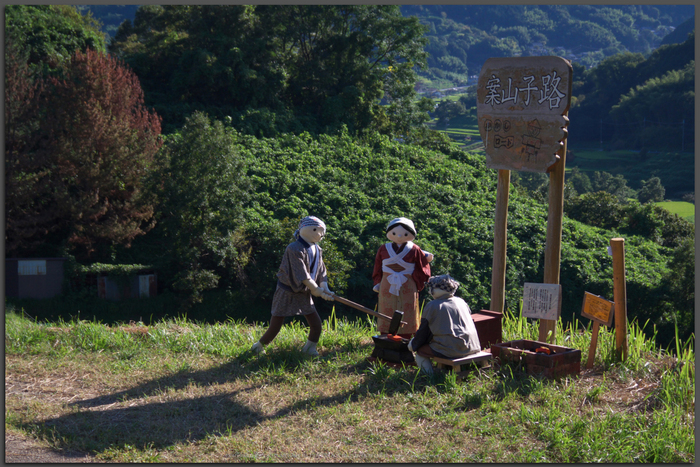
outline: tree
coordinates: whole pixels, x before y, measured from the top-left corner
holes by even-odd
[[[608,229],[618,228],[623,217],[624,209],[618,198],[609,193],[602,191],[585,193],[578,197],[572,198],[565,203],[565,212],[568,217],[593,226]]]
[[[647,180],[642,180],[642,186],[638,193],[637,197],[640,203],[653,202],[660,202],[664,200],[665,190],[662,185],[659,177],[653,177]]]
[[[586,173],[580,171],[579,167],[573,167],[570,174],[566,177],[572,184],[577,193],[580,194],[588,193],[593,191],[593,187],[591,183],[590,179]]]
[[[633,190],[627,186],[627,181],[622,174],[619,174],[614,176],[607,172],[603,172],[595,171],[592,183],[592,191],[597,192],[601,190],[616,196],[623,204],[627,199],[635,195]]]
[[[427,121],[424,101],[415,105],[415,67],[425,65],[423,28],[415,18],[403,18],[397,6],[355,5],[346,6],[328,5],[228,5],[160,6],[140,6],[133,24],[123,23],[109,48],[133,67],[142,79],[150,103],[160,112],[173,131],[193,110],[201,110],[220,120],[230,115],[239,129],[251,110],[284,114],[289,109],[305,129],[315,132],[337,131],[344,125],[354,134],[369,128],[376,119],[390,122],[389,129],[405,127],[421,117]],[[380,108],[379,99],[387,98],[388,105]]]
[[[280,96],[284,84],[280,61],[270,35],[275,32],[271,25],[262,25],[254,13],[255,7],[248,5],[142,5],[136,12],[133,24],[129,21],[122,23],[109,46],[109,51],[129,64],[142,81],[148,104],[163,116],[166,133],[174,132],[193,111],[202,111],[220,119],[250,109],[278,109],[282,107]]]
[[[89,13],[84,16],[79,13],[74,6],[64,5],[6,5],[5,10],[5,26],[7,36],[12,35],[16,40],[21,39],[22,47],[28,52],[27,61],[30,65],[48,70],[56,68],[59,63],[69,60],[73,53],[77,50],[84,52],[88,49],[105,51],[105,35],[100,30],[100,24]]]
[[[43,81],[27,64],[28,51],[20,48],[11,33],[6,39],[5,50],[5,191],[6,226],[5,246],[8,253],[14,253],[35,248],[43,242],[47,233],[55,224],[58,213],[50,207],[51,198],[48,180],[51,165],[45,155],[40,152],[37,147],[41,138],[39,130],[41,115],[40,97],[43,90]]]
[[[188,294],[192,302],[201,301],[201,291],[216,287],[222,277],[232,280],[240,277],[247,258],[247,247],[243,238],[242,215],[249,185],[244,159],[236,149],[237,134],[234,129],[224,127],[221,121],[211,121],[207,115],[197,112],[188,118],[180,132],[169,137],[160,156],[160,169],[154,176],[160,201],[158,210],[160,214],[158,232],[164,239],[164,255],[159,255],[158,261],[166,276],[166,282],[173,282],[175,288]]]
[[[152,166],[154,155],[160,147],[160,122],[157,115],[148,111],[143,104],[143,95],[136,76],[116,60],[99,52],[89,50],[83,54],[78,50],[62,71],[65,79],[50,77],[44,81],[44,89],[39,99],[39,106],[42,110],[41,122],[34,135],[40,140],[30,150],[6,154],[12,164],[29,158],[38,162],[34,169],[41,171],[41,189],[33,211],[17,209],[24,204],[10,201],[7,216],[7,237],[13,246],[27,246],[51,231],[55,243],[64,243],[71,247],[79,257],[86,257],[95,252],[99,244],[130,244],[133,238],[144,233],[152,227],[153,205],[149,194],[143,190],[142,181]],[[18,171],[8,174],[9,183],[21,185],[25,172]],[[32,220],[36,225],[34,235],[14,226],[23,226]]]

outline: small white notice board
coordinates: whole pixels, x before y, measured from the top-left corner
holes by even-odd
[[[562,289],[560,284],[530,283],[524,283],[522,315],[526,317],[538,319],[555,320],[559,318],[561,311]]]

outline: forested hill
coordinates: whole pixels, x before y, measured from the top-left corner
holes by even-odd
[[[660,45],[665,36],[694,15],[694,5],[415,5],[401,6],[403,15],[413,15],[430,28],[426,35],[431,39],[427,47],[429,69],[420,74],[429,81],[444,80],[457,84],[466,83],[466,75],[477,76],[483,62],[491,57],[558,55],[589,68],[605,58],[622,52],[636,52],[647,54]],[[677,43],[685,40],[688,32]]]
[[[609,56],[626,51],[647,54],[662,44],[683,42],[694,27],[694,5],[436,5],[403,5],[400,10],[404,16],[416,16],[428,29],[426,35],[431,40],[425,49],[429,54],[427,68],[420,73],[424,81],[455,85],[466,84],[469,76],[477,75],[482,64],[489,57],[528,55],[553,55],[562,56],[589,68]],[[77,8],[84,13],[89,12],[102,23],[102,30],[113,37],[125,19],[133,23],[138,5],[82,5]]]

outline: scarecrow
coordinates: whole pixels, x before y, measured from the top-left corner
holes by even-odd
[[[327,282],[327,271],[322,258],[322,249],[317,245],[325,235],[326,227],[323,221],[313,216],[303,218],[294,234],[296,240],[287,246],[277,275],[278,281],[272,304],[270,325],[266,332],[250,349],[255,353],[265,352],[263,347],[271,342],[280,331],[286,317],[304,315],[310,328],[307,341],[301,351],[315,357],[319,355],[316,347],[321,335],[322,325],[320,317],[314,305],[313,297],[320,297],[326,300],[333,300],[333,293],[329,290]]]
[[[408,348],[415,353],[416,362],[421,369],[427,373],[432,373],[431,357],[454,359],[463,357],[480,351],[480,343],[476,328],[468,305],[463,299],[453,296],[459,286],[458,282],[447,274],[431,277],[426,286],[429,293],[434,299],[425,305],[422,316],[420,327],[408,344]]]
[[[412,242],[416,236],[416,230],[412,221],[403,217],[399,217],[390,221],[386,228],[386,236],[390,241],[379,248],[375,258],[375,263],[373,273],[374,291],[379,293],[377,312],[385,315],[392,316],[395,310],[404,312],[403,319],[408,323],[401,326],[397,334],[403,337],[409,338],[418,330],[419,320],[419,305],[418,294],[423,288],[426,281],[430,276],[430,263],[433,258],[432,254],[424,251],[417,245]],[[390,322],[381,319],[378,323],[378,329],[381,334],[388,334]]]

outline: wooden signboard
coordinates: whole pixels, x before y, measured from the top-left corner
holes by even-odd
[[[581,315],[586,318],[597,321],[601,324],[608,326],[611,326],[614,314],[614,303],[607,300],[597,295],[585,292]]]
[[[589,353],[586,368],[592,368],[593,366],[596,350],[600,323],[610,327],[614,314],[614,303],[604,299],[602,297],[586,292],[585,292],[581,315],[593,321],[591,343],[589,349]]]
[[[523,298],[522,315],[526,317],[539,319],[556,320],[559,318],[561,310],[562,292],[561,284],[528,283],[524,284]]]
[[[541,57],[524,57],[490,58],[482,65],[477,88],[477,110],[479,129],[485,148],[487,168],[546,173],[559,159],[558,153],[567,135],[568,113],[571,99],[572,69],[571,63],[560,57],[545,56]]]

